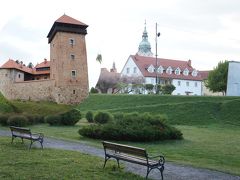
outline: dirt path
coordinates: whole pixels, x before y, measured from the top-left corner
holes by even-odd
[[[164,175],[164,179],[167,180],[240,180],[240,176],[236,176],[216,171],[209,170],[207,169],[195,168],[188,166],[178,165],[171,163],[167,162],[165,165]],[[49,138],[45,138],[44,141],[44,147],[47,148],[51,148],[69,150],[77,151],[88,154],[101,157],[103,158],[104,157],[104,153],[103,149],[99,149],[82,143],[80,141],[79,143],[67,141],[60,140]],[[141,166],[129,163],[125,163],[124,162],[126,171],[129,171],[133,173],[138,174],[144,177],[145,177],[146,173],[146,167]],[[149,178],[156,179],[160,179],[159,172],[160,171],[152,171],[149,176]],[[0,136],[10,136],[10,132],[6,131],[0,130]],[[38,146],[38,143],[36,143],[35,146]]]

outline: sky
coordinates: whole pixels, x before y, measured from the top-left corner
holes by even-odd
[[[55,20],[64,14],[72,17],[88,25],[86,39],[88,65],[89,79],[89,86],[94,87],[99,77],[100,69],[105,67],[110,69],[114,61],[118,71],[120,73],[129,56],[136,54],[138,50],[138,46],[142,39],[142,35],[144,28],[144,22],[146,22],[149,41],[152,47],[152,52],[155,53],[155,43],[156,23],[158,24],[157,28],[161,35],[158,39],[158,57],[179,60],[192,60],[192,66],[198,70],[210,70],[217,66],[219,61],[228,60],[240,61],[240,0],[144,0],[123,0],[119,1],[107,0],[43,0],[39,1],[27,0],[9,0],[1,3],[0,10],[0,66],[10,58],[23,61],[27,65],[30,61],[35,65],[43,61],[44,58],[49,59],[50,53],[49,45],[46,37]],[[102,54],[103,63],[99,64],[96,60],[97,54]]]

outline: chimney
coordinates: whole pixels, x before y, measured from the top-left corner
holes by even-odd
[[[44,59],[44,64],[46,64],[47,63],[47,59],[45,57]]]
[[[190,65],[191,67],[191,60],[189,59],[187,63],[189,67]]]

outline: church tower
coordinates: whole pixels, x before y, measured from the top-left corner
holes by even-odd
[[[153,55],[153,53],[151,51],[151,46],[148,40],[148,34],[146,28],[146,21],[145,24],[144,31],[142,37],[142,41],[140,42],[138,50],[137,55],[142,56],[152,57]]]
[[[50,45],[50,79],[54,81],[53,93],[52,95],[57,103],[72,104],[76,104],[80,102],[88,96],[88,78],[87,59],[85,37],[87,33],[87,25],[79,21],[64,14],[64,15],[55,21],[47,37]]]

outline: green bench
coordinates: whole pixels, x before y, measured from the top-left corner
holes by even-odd
[[[105,169],[106,162],[111,158],[113,158],[117,160],[118,166],[119,168],[119,160],[126,161],[128,162],[137,164],[142,165],[147,167],[147,171],[146,178],[147,179],[149,174],[153,169],[157,169],[160,171],[162,180],[163,180],[163,176],[164,166],[165,161],[164,156],[160,155],[152,157],[150,156],[148,156],[148,154],[145,149],[132,146],[129,146],[125,145],[104,141],[102,142],[105,154],[105,161],[103,166]],[[158,158],[158,160],[155,159]]]

